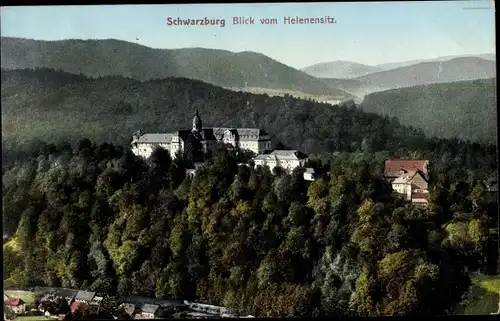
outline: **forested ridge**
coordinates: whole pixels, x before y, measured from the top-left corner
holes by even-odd
[[[497,115],[496,78],[449,83],[424,85],[379,92],[366,95],[360,107],[365,111],[372,112],[391,117],[396,117],[403,125],[410,125],[421,129],[429,136],[433,136],[449,138],[456,138],[484,143],[495,144],[497,137]]]
[[[226,306],[245,314],[260,316],[355,315],[389,315],[440,314],[452,309],[466,291],[470,281],[466,271],[483,267],[495,259],[495,240],[488,241],[488,204],[481,176],[488,177],[495,168],[494,160],[486,165],[487,158],[470,154],[468,166],[461,166],[459,158],[437,161],[433,166],[431,202],[427,208],[418,208],[394,197],[380,178],[381,169],[388,152],[340,153],[326,162],[314,164],[315,168],[332,171],[330,177],[324,175],[314,182],[305,182],[299,169],[290,174],[278,173],[275,177],[265,168],[238,167],[234,156],[220,149],[191,180],[185,179],[183,158],[171,160],[168,152],[158,149],[147,162],[112,144],[94,144],[84,138],[75,149],[45,145],[38,156],[3,170],[3,215],[5,232],[11,237],[4,245],[5,286],[19,287],[42,284],[87,289],[115,294],[135,294],[194,300]]]

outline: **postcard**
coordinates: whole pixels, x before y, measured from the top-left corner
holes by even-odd
[[[5,320],[52,317],[123,319],[243,317],[419,316],[500,313],[500,283],[497,139],[495,12],[494,1],[464,1],[128,5],[10,6],[1,7],[2,157]]]

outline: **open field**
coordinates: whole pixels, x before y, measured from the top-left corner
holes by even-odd
[[[471,292],[466,300],[463,301],[458,308],[456,314],[475,315],[484,315],[496,312],[497,313],[500,295],[500,276],[495,276],[474,274],[472,277],[472,287]]]

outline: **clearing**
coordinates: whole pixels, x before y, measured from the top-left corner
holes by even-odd
[[[484,315],[498,312],[499,307],[500,293],[500,276],[496,275],[493,276],[474,273],[471,277],[472,285],[470,294],[459,306],[455,314],[476,315]]]

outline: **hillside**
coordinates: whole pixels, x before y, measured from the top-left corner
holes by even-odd
[[[496,76],[496,62],[475,57],[463,57],[452,59],[447,61],[431,62],[424,62],[413,65],[375,73],[356,78],[358,80],[385,88],[390,89],[435,83],[443,83],[479,79],[492,78]]]
[[[454,137],[482,142],[495,142],[497,130],[496,85],[496,78],[490,79],[418,86],[373,93],[366,96],[361,106],[362,110],[398,118],[402,124],[414,126],[423,129],[426,134],[441,137]]]
[[[301,70],[313,76],[320,78],[354,78],[366,75],[372,73],[384,70],[385,69],[380,68],[349,61],[332,61],[330,62],[326,62],[320,63],[310,66],[301,69]]]
[[[199,80],[221,86],[228,86],[241,88],[252,87],[289,90],[318,95],[327,95],[333,99],[344,100],[354,98],[350,94],[331,86],[332,82],[325,82],[261,54],[253,52],[245,52],[235,53],[230,51],[198,48],[171,49],[155,49],[128,42],[111,39],[105,40],[81,40],[41,41],[26,39],[1,37],[1,67],[6,69],[49,68],[94,77],[116,75],[143,81],[173,77],[181,77]]]
[[[194,80],[173,78],[143,82],[119,77],[106,77],[95,79],[45,69],[33,71],[24,70],[2,71],[2,140],[4,148],[13,149],[25,147],[40,139],[52,143],[67,141],[75,143],[85,136],[100,143],[107,142],[128,145],[133,132],[139,129],[149,132],[173,131],[182,128],[189,128],[194,110],[199,109],[205,126],[224,126],[259,127],[269,132],[275,140],[302,150],[307,153],[352,149],[359,147],[366,137],[371,136],[373,146],[382,149],[398,149],[423,138],[423,134],[401,126],[394,120],[388,120],[374,114],[367,114],[356,108],[346,108],[289,97],[272,97],[232,91]]]
[[[431,62],[446,61],[457,58],[470,57],[474,57],[481,58],[487,60],[496,61],[496,55],[493,53],[484,53],[486,54],[470,55],[458,55],[444,56],[428,59],[421,59],[404,61],[387,63],[381,64],[374,66],[375,67],[380,68],[384,70],[389,70],[393,69],[412,65],[424,62]]]

